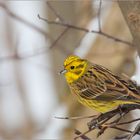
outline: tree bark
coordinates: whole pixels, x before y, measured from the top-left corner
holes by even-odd
[[[123,15],[128,26],[132,35],[133,39],[133,43],[135,47],[136,47],[139,55],[140,57],[140,1],[123,1],[119,0],[118,3]]]

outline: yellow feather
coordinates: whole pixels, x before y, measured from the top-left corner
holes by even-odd
[[[133,81],[123,79],[123,78],[119,77],[114,74],[109,70],[102,66],[95,64],[92,63],[85,59],[81,59],[80,57],[76,56],[69,56],[64,62],[64,74],[67,82],[73,94],[76,94],[79,102],[86,106],[91,108],[97,111],[102,113],[107,112],[121,105],[126,104],[140,104],[140,92],[136,85]]]

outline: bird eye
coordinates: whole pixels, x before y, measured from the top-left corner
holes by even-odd
[[[69,67],[72,69],[74,69],[74,66]]]

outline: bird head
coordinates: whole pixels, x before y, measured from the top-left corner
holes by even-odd
[[[84,59],[79,58],[81,57],[75,56],[69,56],[64,62],[64,71],[63,69],[60,73],[65,75],[66,79],[68,83],[71,83],[79,79],[85,72],[87,68],[88,61]]]

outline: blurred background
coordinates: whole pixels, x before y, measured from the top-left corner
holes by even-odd
[[[75,128],[83,132],[87,130],[87,123],[91,119],[73,120],[57,119],[54,117],[63,117],[86,116],[96,114],[98,113],[92,110],[84,107],[76,101],[70,93],[64,77],[58,74],[63,68],[63,61],[68,55],[75,54],[83,58],[85,58],[95,63],[100,64],[110,69],[115,73],[119,75],[124,73],[135,80],[140,84],[140,63],[135,49],[127,44],[125,41],[132,43],[132,37],[130,32],[119,7],[118,3],[114,1],[98,0],[63,1],[8,1],[0,0],[0,18],[1,16],[0,29],[0,140],[26,140],[57,139],[70,140],[75,137],[74,130]],[[49,23],[39,19],[38,15],[51,21],[65,23],[90,30],[87,33],[81,30]],[[98,138],[99,140],[112,139],[117,135],[124,134],[122,132],[111,129],[108,130],[102,136]],[[137,116],[139,112],[135,111],[133,114],[129,114],[126,119]],[[96,132],[92,132],[87,135],[96,140]],[[119,38],[124,41],[115,41],[115,38]],[[91,30],[97,31],[99,33],[90,33]],[[112,39],[105,34],[112,35]],[[129,128],[134,126],[123,126]]]

